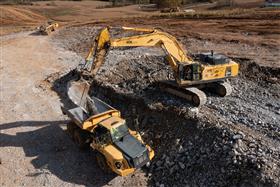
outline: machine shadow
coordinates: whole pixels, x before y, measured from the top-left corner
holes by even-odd
[[[40,32],[36,31],[33,32],[28,35],[33,36],[42,36],[42,34]]]
[[[22,147],[27,158],[28,157],[36,157],[31,162],[36,169],[36,171],[25,175],[28,177],[36,177],[42,175],[53,174],[63,181],[75,184],[89,186],[102,186],[106,184],[115,177],[113,174],[104,173],[98,166],[95,160],[95,155],[93,151],[82,151],[77,147],[66,133],[61,127],[61,125],[65,125],[69,121],[20,121],[0,125],[0,131],[7,129],[19,127],[42,127],[33,131],[19,132],[15,135],[11,135],[0,133],[0,147],[5,147],[9,146],[18,147]],[[5,160],[2,160],[2,164],[5,165]]]

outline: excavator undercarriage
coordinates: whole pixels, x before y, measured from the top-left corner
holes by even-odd
[[[207,96],[206,96],[205,92],[209,92],[217,95],[223,97],[230,95],[232,92],[232,88],[230,84],[222,81],[218,82],[201,84],[187,87],[181,87],[174,81],[170,81],[166,80],[168,81],[162,81],[159,83],[160,87],[161,90],[169,93],[178,97],[182,98],[191,103],[195,106],[200,106],[205,104],[207,100]]]

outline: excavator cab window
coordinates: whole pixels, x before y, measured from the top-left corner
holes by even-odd
[[[180,75],[180,79],[193,81],[200,80],[201,80],[202,77],[201,72],[202,72],[201,69],[201,65],[199,64],[193,63],[195,64],[183,65],[179,66],[180,69],[179,69]],[[182,70],[181,72],[180,70],[181,68]]]
[[[198,64],[195,63],[191,65],[192,69],[192,80],[195,80],[193,81],[197,80],[201,80],[201,66],[202,65]]]

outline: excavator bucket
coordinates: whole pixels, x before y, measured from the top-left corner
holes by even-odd
[[[82,79],[81,79],[77,81],[70,81],[67,86],[67,92],[68,96],[73,103],[80,107],[86,112],[87,112],[87,102],[88,92],[90,87],[89,83]]]
[[[85,80],[79,79],[81,80],[76,81],[72,81],[68,83],[68,96],[72,102],[78,107],[74,109],[69,111],[70,113],[74,111],[75,114],[77,110],[82,111],[88,116],[92,115],[96,115],[110,110],[115,111],[117,110],[102,101],[94,97],[91,98],[88,94],[88,93],[90,86]],[[80,116],[84,116],[81,113]],[[72,115],[74,116],[78,114],[76,114]]]

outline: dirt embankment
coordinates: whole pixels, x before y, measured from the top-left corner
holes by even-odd
[[[6,6],[8,7],[3,6],[1,8],[0,6],[1,16],[0,20],[1,26],[6,25],[18,25],[37,24],[41,22],[46,19],[45,17],[39,14],[33,12],[27,9],[12,7]]]
[[[1,14],[0,19],[0,36],[15,32],[18,32],[24,30],[32,30],[37,26],[44,23],[47,19],[46,17],[38,13],[36,13],[28,9],[25,9],[20,7],[6,6],[1,6],[0,4],[0,10]]]
[[[1,18],[0,19],[0,35],[27,30],[32,30],[37,27],[49,20],[53,20],[59,22],[60,26],[66,25],[79,24],[83,24],[89,22],[103,22],[106,20],[118,19],[124,17],[138,16],[143,15],[148,15],[152,13],[150,13],[141,11],[137,5],[126,6],[124,7],[102,8],[110,3],[102,1],[38,1],[40,2],[35,2],[30,5],[0,5]]]

